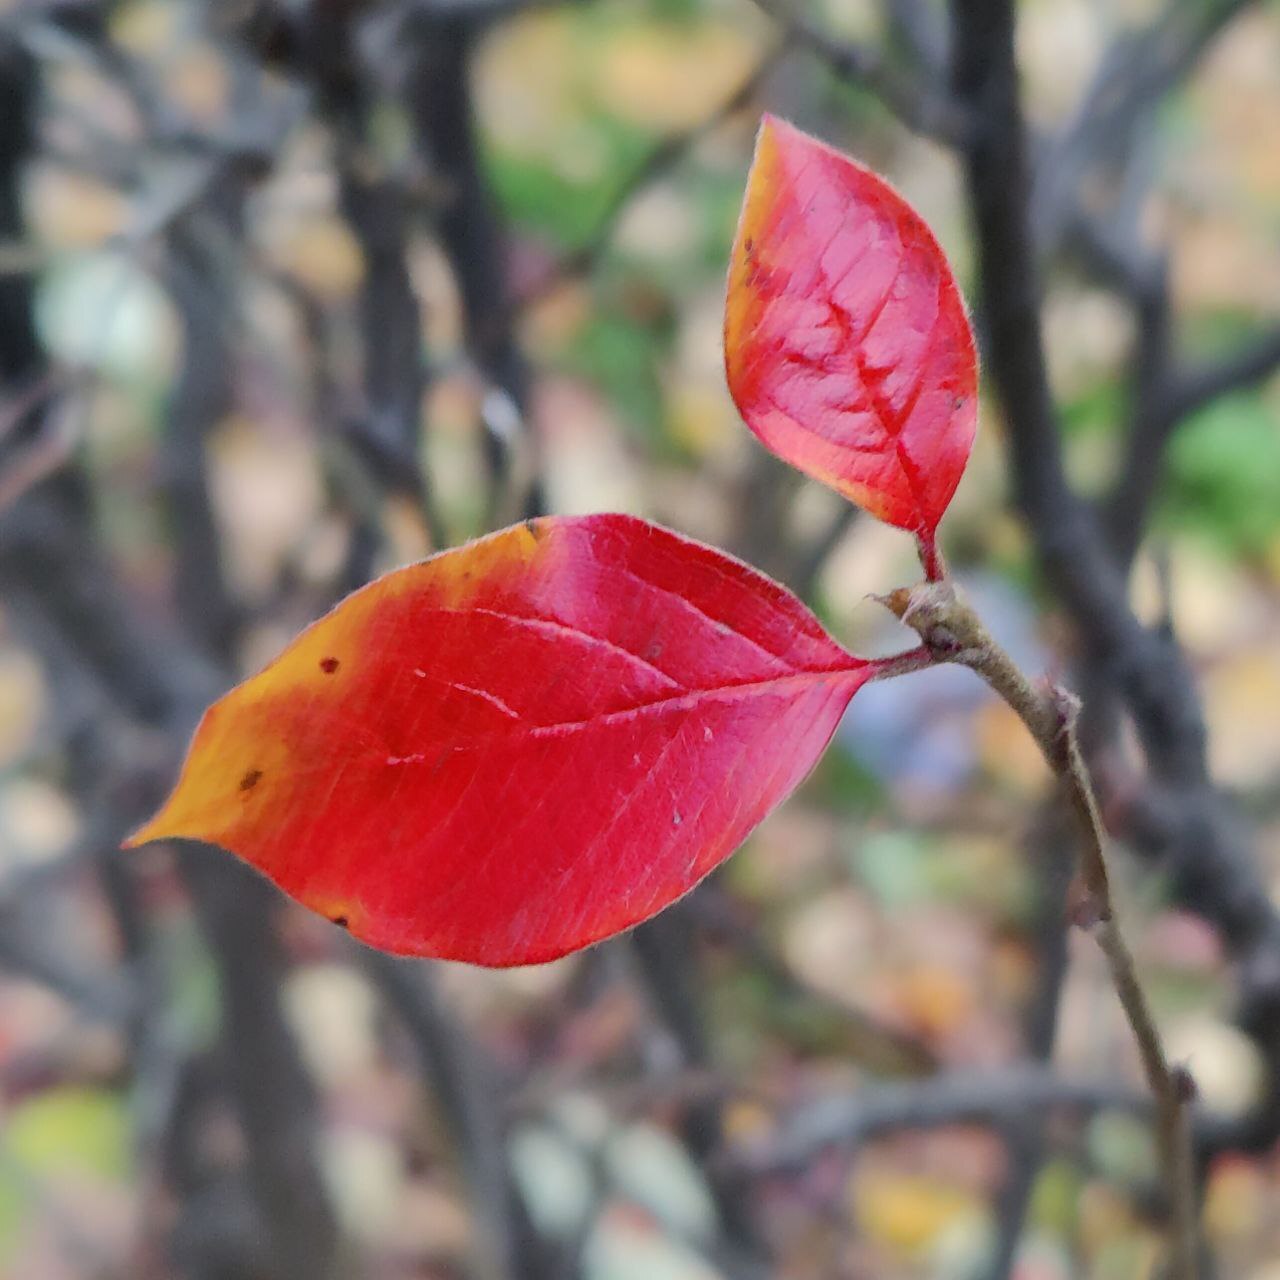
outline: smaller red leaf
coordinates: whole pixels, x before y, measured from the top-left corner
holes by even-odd
[[[630,927],[666,906],[718,865],[810,770],[872,666],[840,649],[796,597],[739,561],[636,518],[602,515],[528,522],[387,575],[352,595],[301,634],[273,663],[211,706],[197,730],[177,785],[164,807],[128,843],[180,836],[217,843],[245,859],[306,905],[384,949],[504,966],[550,959]]]
[[[773,452],[886,521],[917,534],[931,552],[935,529],[956,488],[971,449],[976,423],[977,368],[972,334],[958,288],[937,242],[919,215],[878,175],[785,122],[766,116],[760,129],[729,273],[725,319],[726,370],[730,390],[747,425]]]

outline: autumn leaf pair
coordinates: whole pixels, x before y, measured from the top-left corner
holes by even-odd
[[[127,843],[182,837],[215,843],[243,858],[292,896],[377,948],[503,966],[548,960],[620,932],[670,905],[729,855],[814,767],[854,694],[878,668],[842,649],[788,590],[726,554],[634,517],[608,514],[532,520],[391,573],[359,590],[302,633],[273,663],[208,708],[169,801]],[[935,533],[968,458],[976,423],[976,359],[964,305],[939,247],[920,217],[875,174],[781,121],[766,117],[760,132],[729,273],[724,333],[729,387],[747,425],[776,454],[917,539],[928,577],[941,575]]]

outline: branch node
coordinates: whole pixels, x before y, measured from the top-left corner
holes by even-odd
[[[1199,1090],[1195,1079],[1188,1067],[1184,1064],[1177,1064],[1172,1066],[1170,1075],[1175,1097],[1180,1104],[1186,1106],[1194,1103],[1199,1098]]]
[[[1060,724],[1059,733],[1061,737],[1069,737],[1075,733],[1077,724],[1083,705],[1079,696],[1072,691],[1061,685],[1049,683],[1049,697]]]
[[[1072,897],[1068,907],[1067,917],[1070,924],[1085,933],[1091,933],[1109,917],[1109,913],[1097,897],[1089,893],[1082,883],[1077,880],[1072,889]]]

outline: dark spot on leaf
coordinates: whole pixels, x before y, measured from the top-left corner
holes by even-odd
[[[340,663],[336,657],[329,656],[322,659],[319,664],[321,670],[327,674],[333,674],[339,669]]]
[[[332,923],[337,926],[346,929],[349,925],[349,920],[347,916],[339,914],[330,917]]]
[[[263,775],[263,770],[255,768],[247,771],[240,780],[239,789],[242,792],[247,792],[257,785]]]

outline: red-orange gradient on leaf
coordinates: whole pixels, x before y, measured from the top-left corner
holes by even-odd
[[[810,770],[870,667],[840,648],[799,601],[771,580],[724,554],[632,517],[601,515],[527,522],[392,573],[355,593],[299,636],[271,665],[212,705],[199,726],[175,790],[159,813],[128,842],[183,836],[219,844],[258,868],[298,900],[380,948],[501,966],[547,960],[623,930],[673,902],[722,861]]]
[[[725,320],[726,371],[730,390],[747,425],[773,452],[886,521],[916,533],[931,551],[936,526],[950,501],[970,453],[976,425],[977,367],[971,330],[955,280],[931,231],[909,205],[876,174],[783,121],[766,116],[760,130],[729,271]]]

